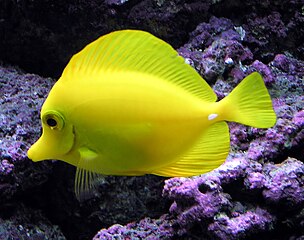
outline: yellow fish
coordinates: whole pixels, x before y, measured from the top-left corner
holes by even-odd
[[[75,189],[77,197],[91,189],[98,175],[124,175],[131,176],[149,174],[164,176],[194,176],[213,170],[224,162],[229,152],[230,142],[229,130],[226,121],[232,121],[259,128],[270,128],[277,122],[270,97],[261,75],[255,72],[246,77],[229,95],[219,102],[211,88],[193,68],[167,43],[144,31],[130,30],[123,30],[110,33],[97,39],[71,58],[62,75],[53,87],[41,109],[42,136],[28,151],[28,157],[35,162],[48,159],[56,159],[64,161],[77,167],[75,182]]]

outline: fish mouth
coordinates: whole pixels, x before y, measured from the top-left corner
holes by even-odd
[[[27,157],[33,161],[34,162],[43,161],[41,160],[51,159],[46,155],[48,154],[44,154],[43,155],[44,151],[41,151],[41,146],[43,146],[42,139],[42,137],[40,137],[37,142],[32,145],[27,152]]]

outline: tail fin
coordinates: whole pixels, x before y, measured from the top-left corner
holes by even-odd
[[[255,72],[245,78],[229,95],[220,102],[221,108],[223,111],[223,118],[228,121],[232,121],[259,128],[266,128],[271,127],[275,124],[276,120],[276,115],[273,109],[271,99],[262,77],[259,73]]]

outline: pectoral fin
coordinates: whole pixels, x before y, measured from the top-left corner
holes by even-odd
[[[85,147],[78,149],[80,155],[80,159],[76,170],[74,188],[76,197],[79,201],[83,201],[93,196],[94,191],[99,184],[104,182],[106,180],[105,179],[104,175],[93,172],[92,169],[94,169],[94,159],[96,159],[97,155],[95,152]]]

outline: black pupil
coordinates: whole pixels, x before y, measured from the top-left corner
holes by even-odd
[[[49,125],[47,126],[54,127],[57,125],[57,121],[55,119],[51,118],[47,119],[47,123]]]

